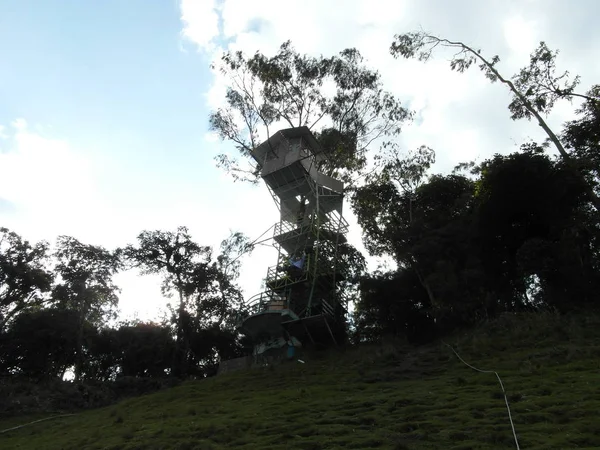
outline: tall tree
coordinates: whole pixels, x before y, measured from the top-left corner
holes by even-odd
[[[422,147],[401,158],[395,147],[390,149],[378,161],[379,169],[376,174],[369,177],[366,184],[355,191],[352,202],[359,223],[363,229],[363,236],[367,250],[373,255],[379,256],[388,255],[394,258],[399,267],[399,273],[389,275],[391,286],[416,277],[428,298],[427,303],[433,310],[438,320],[458,320],[472,312],[472,306],[464,299],[460,302],[465,277],[476,266],[469,238],[470,228],[469,210],[474,186],[472,181],[461,175],[429,176],[428,171],[435,159],[435,153],[426,147]],[[470,286],[474,289],[477,284],[471,279]],[[375,279],[376,284],[384,281]],[[410,276],[404,272],[410,270]]]
[[[173,369],[174,374],[178,376],[186,376],[189,353],[189,336],[185,334],[186,326],[189,321],[189,314],[186,310],[194,294],[208,289],[215,275],[211,268],[212,251],[210,247],[201,246],[193,241],[186,227],[179,227],[175,232],[165,231],[143,231],[138,237],[138,247],[128,246],[125,251],[127,258],[145,274],[159,274],[163,279],[161,288],[163,293],[166,297],[179,296],[175,312],[176,346]]]
[[[402,249],[399,253],[396,241],[398,230],[413,228],[415,203],[418,198],[418,190],[427,181],[429,168],[435,161],[435,152],[430,148],[423,146],[402,156],[399,151],[397,145],[393,144],[385,147],[383,152],[376,159],[376,172],[367,178],[367,183],[356,190],[352,198],[352,204],[360,225],[363,229],[366,247],[372,254],[383,255],[381,254],[393,255],[398,263],[412,267],[420,275],[420,270],[416,261],[411,257],[405,258],[407,254]]]
[[[174,311],[177,342],[175,358],[174,375],[185,376],[188,371],[188,362],[193,360],[190,350],[190,344],[194,330],[220,326],[228,321],[233,307],[241,301],[241,294],[234,281],[240,267],[234,256],[247,248],[247,238],[236,232],[222,243],[222,254],[213,262],[211,247],[201,246],[194,242],[186,227],[179,227],[175,232],[165,231],[144,231],[138,237],[138,247],[128,246],[125,253],[129,260],[147,274],[159,274],[163,277],[162,290],[165,296],[177,295],[178,303]]]
[[[118,300],[119,288],[113,283],[113,277],[121,267],[119,255],[102,247],[82,243],[73,237],[65,236],[59,236],[57,243],[57,247],[54,255],[57,261],[55,270],[60,279],[58,284],[54,287],[52,297],[60,308],[78,311],[77,351],[75,367],[75,379],[80,380],[85,362],[84,353],[84,328],[86,321],[98,327],[114,315]]]
[[[570,80],[568,72],[556,75],[556,59],[558,52],[552,52],[543,41],[531,55],[529,66],[522,69],[511,78],[504,77],[497,68],[500,59],[498,55],[488,58],[484,57],[480,50],[459,41],[453,41],[423,32],[411,32],[403,34],[396,35],[390,49],[391,54],[395,57],[411,58],[416,57],[421,61],[428,61],[437,47],[449,48],[457,50],[450,62],[451,69],[462,73],[475,63],[491,82],[499,81],[509,88],[512,98],[509,107],[512,119],[535,119],[566,163],[576,168],[571,157],[559,137],[550,127],[543,116],[548,114],[558,99],[572,100],[575,96],[597,104],[600,100],[595,90],[585,94],[576,93],[575,89],[579,83],[579,76]],[[593,187],[588,184],[587,193],[596,210],[600,212],[600,198],[594,191]]]
[[[48,257],[48,244],[44,242],[32,244],[22,239],[19,235],[4,228],[0,228],[0,331],[2,331],[17,314],[29,308],[42,304],[44,299],[43,294],[51,289],[52,275],[47,269]]]
[[[332,57],[312,57],[298,53],[288,41],[283,44],[276,55],[268,57],[258,52],[250,58],[241,52],[225,53],[219,66],[220,72],[230,80],[226,96],[226,106],[210,113],[210,126],[222,139],[233,142],[240,154],[248,160],[252,150],[275,131],[272,127],[281,123],[288,127],[308,126],[321,142],[328,158],[321,163],[319,169],[330,175],[334,175],[347,182],[351,181],[353,174],[360,173],[366,165],[366,152],[372,142],[379,140],[390,140],[399,133],[402,123],[411,116],[391,94],[383,90],[379,73],[366,67],[362,55],[355,49],[347,49]],[[217,158],[220,165],[238,179],[257,182],[257,166],[242,167],[237,159],[221,154]]]

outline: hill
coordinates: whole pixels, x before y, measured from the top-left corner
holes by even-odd
[[[516,448],[502,391],[494,373],[478,373],[464,364],[442,343],[416,348],[395,341],[338,352],[305,354],[303,363],[295,362],[186,383],[175,388],[121,402],[117,405],[38,423],[0,434],[0,449],[219,449],[232,448],[255,449],[325,449],[344,448],[367,449],[469,449]],[[505,386],[520,446],[524,449],[545,449],[600,448],[600,423],[597,419],[600,403],[598,380],[600,364],[600,317],[593,315],[564,317],[549,314],[506,316],[463,335],[446,340],[465,361],[479,368],[497,370]],[[2,430],[40,418],[31,416],[3,420],[0,424]]]

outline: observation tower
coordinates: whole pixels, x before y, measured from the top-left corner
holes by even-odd
[[[343,216],[343,183],[319,171],[319,167],[326,157],[311,131],[306,126],[280,130],[252,151],[251,155],[256,162],[260,173],[280,213],[279,222],[275,224],[271,242],[278,254],[276,264],[268,268],[265,280],[265,291],[251,298],[242,310],[239,328],[255,342],[255,356],[271,349],[277,349],[290,342],[325,344],[331,343],[338,344],[344,330],[347,307],[340,284],[346,280],[339,247],[347,242],[348,223]]]

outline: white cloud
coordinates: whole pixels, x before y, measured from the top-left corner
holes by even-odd
[[[462,74],[452,72],[443,56],[425,64],[416,61],[394,60],[389,54],[389,47],[394,33],[405,30],[408,23],[415,19],[409,15],[419,14],[415,1],[395,1],[392,6],[379,1],[352,0],[344,3],[344,9],[337,4],[312,0],[306,2],[288,1],[283,9],[280,3],[271,0],[251,2],[240,0],[224,0],[220,9],[224,36],[230,40],[221,50],[241,50],[250,55],[258,50],[268,55],[274,54],[281,43],[289,39],[300,52],[329,55],[348,47],[356,46],[367,59],[367,63],[381,72],[385,87],[402,99],[423,119],[423,123],[407,127],[403,139],[410,147],[425,144],[435,147],[443,146],[445,152],[465,153],[464,146],[449,149],[449,143],[457,143],[459,138],[449,138],[458,132],[454,125],[450,125],[447,118],[453,116],[453,109],[469,103],[491,87],[485,78],[475,70]],[[223,105],[225,89],[228,82],[220,73],[216,72],[212,84],[206,95],[207,105],[213,110]],[[527,29],[523,23],[508,21],[510,32]],[[443,8],[439,8],[438,14],[444,14]],[[217,33],[210,39],[218,39]],[[210,58],[217,53],[209,53]],[[255,22],[258,26],[250,27]]]
[[[205,94],[206,103],[210,110],[215,110],[224,105],[224,101],[227,90],[227,86],[228,84],[226,78],[221,76],[215,76],[210,87]]]
[[[12,127],[19,131],[25,130],[27,128],[27,124],[24,118],[16,118],[11,124]]]
[[[540,39],[537,30],[537,21],[524,19],[522,15],[515,15],[506,19],[503,24],[504,37],[507,43],[509,48],[514,55],[513,56],[521,60],[520,63],[526,62],[529,55]]]
[[[537,126],[526,122],[511,122],[506,107],[511,98],[505,86],[489,83],[476,67],[461,75],[449,70],[448,61],[451,53],[439,53],[434,60],[424,64],[416,61],[394,60],[388,50],[394,34],[421,28],[452,39],[461,39],[479,48],[488,56],[498,53],[502,60],[498,68],[509,77],[528,61],[528,56],[542,38],[548,38],[549,24],[558,20],[561,9],[545,7],[541,2],[511,2],[484,4],[470,0],[458,0],[454,3],[440,2],[425,4],[416,0],[404,0],[390,3],[383,0],[347,0],[341,8],[339,2],[330,2],[290,0],[283,5],[273,0],[222,0],[218,9],[222,26],[222,34],[216,27],[202,28],[203,38],[198,40],[203,22],[200,9],[191,9],[189,1],[182,1],[182,12],[188,19],[184,26],[189,31],[188,38],[200,46],[208,39],[206,30],[212,30],[210,41],[221,44],[206,55],[213,60],[219,51],[240,50],[252,55],[257,49],[267,55],[274,54],[281,43],[289,39],[300,52],[329,55],[348,47],[356,46],[366,58],[369,65],[380,70],[386,88],[393,92],[415,111],[423,121],[406,128],[401,140],[410,147],[426,144],[449,154],[447,160],[455,160],[458,155],[514,151],[513,142],[528,137],[541,137]],[[226,80],[216,72],[211,87],[207,91],[207,105],[211,110],[223,105]],[[569,23],[559,30],[551,29],[554,46],[568,45],[577,29],[577,23]],[[479,134],[479,139],[460,143],[461,127],[472,129],[471,122],[480,124],[470,135]],[[556,109],[557,122],[564,120],[574,109],[568,105]],[[482,145],[499,141],[495,148],[465,150],[465,145]],[[599,69],[590,62],[585,68],[592,74],[597,74]]]
[[[200,50],[209,51],[213,49],[215,45],[214,40],[219,35],[219,17],[217,11],[217,4],[216,0],[181,0],[180,4],[181,20],[183,24],[182,35],[187,39],[196,44]]]
[[[72,207],[77,207],[90,201],[93,194],[90,163],[71,150],[67,142],[59,139],[44,136],[31,130],[24,118],[13,121],[6,132],[11,140],[11,145],[6,152],[0,154],[0,196],[17,205],[18,208],[33,211],[39,214],[56,214],[60,209],[60,205],[68,204]]]

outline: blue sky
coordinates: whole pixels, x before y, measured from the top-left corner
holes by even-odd
[[[329,55],[348,47],[357,47],[382,74],[385,86],[415,110],[419,120],[406,128],[399,143],[406,149],[428,144],[437,151],[437,170],[446,171],[458,162],[516,150],[526,138],[540,138],[538,127],[528,122],[511,122],[505,109],[510,97],[502,86],[489,84],[476,70],[462,74],[451,73],[442,57],[427,64],[393,60],[387,51],[394,34],[421,27],[447,37],[464,40],[502,57],[501,70],[510,75],[528,62],[528,55],[542,39],[561,51],[559,66],[582,75],[582,90],[600,80],[600,31],[594,22],[600,14],[600,3],[595,0],[579,0],[576,5],[560,0],[457,0],[451,3],[444,0],[349,0],[324,2],[320,0],[290,0],[284,3],[273,0],[104,0],[100,1],[8,0],[0,1],[0,226],[7,226],[29,239],[54,241],[59,234],[70,234],[85,242],[112,247],[132,242],[142,229],[170,229],[187,224],[198,243],[215,246],[234,229],[256,238],[277,219],[277,211],[264,186],[252,187],[234,182],[214,166],[214,155],[231,147],[208,134],[208,112],[222,105],[226,81],[208,67],[226,49],[272,54],[288,38],[300,52]],[[124,315],[152,318],[165,303],[158,290],[158,280],[125,273],[117,279],[122,288],[121,307]],[[257,292],[268,265],[272,264],[272,252],[263,247],[243,264],[241,283],[248,297]],[[548,119],[555,127],[572,116],[575,105],[559,104]],[[361,233],[350,214],[351,241],[360,247]]]
[[[223,207],[223,202],[261,192],[231,183],[213,164],[215,152],[206,141],[208,108],[205,97],[211,78],[208,55],[199,54],[181,35],[180,9],[176,2],[118,1],[87,2],[47,0],[0,2],[0,52],[2,59],[0,74],[0,123],[10,138],[0,142],[0,151],[27,158],[24,149],[18,147],[11,123],[20,118],[27,123],[21,140],[28,149],[44,154],[50,164],[42,180],[28,180],[27,169],[0,194],[0,222],[32,240],[43,239],[53,242],[58,234],[71,234],[83,241],[112,247],[132,242],[142,229],[173,229],[179,225],[189,226],[196,240],[214,246],[228,235],[229,230],[242,228],[252,235],[265,223],[258,220],[256,226],[237,226],[234,212]],[[150,303],[154,309],[164,303],[158,291],[156,278],[137,279],[125,274],[120,281],[124,289],[122,306],[128,314],[140,309],[141,316],[153,316],[146,306]],[[36,191],[53,191],[53,195],[41,200],[36,192],[10,200],[26,183]],[[52,172],[58,172],[60,177],[74,180],[57,188]],[[75,195],[83,184],[90,197]],[[64,144],[65,151],[53,154],[56,144]],[[37,153],[28,158],[41,160]],[[249,283],[257,290],[259,283]]]
[[[177,4],[173,2],[119,1],[86,2],[45,0],[0,2],[0,50],[3,60],[0,76],[0,123],[6,124],[18,117],[23,117],[30,123],[50,125],[54,136],[68,136],[69,144],[89,158],[107,160],[119,176],[101,179],[103,189],[128,193],[127,185],[135,185],[160,198],[161,184],[151,181],[159,179],[182,184],[197,177],[199,170],[206,176],[203,166],[212,166],[212,156],[201,151],[202,137],[207,127],[207,114],[202,89],[208,82],[210,75],[206,58],[193,52],[180,51],[183,45]]]

